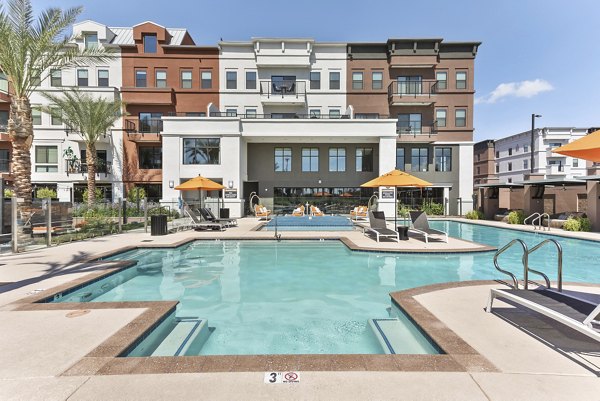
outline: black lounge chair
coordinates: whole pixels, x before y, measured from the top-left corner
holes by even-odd
[[[233,226],[237,226],[237,221],[236,219],[226,218],[218,218],[212,213],[211,209],[207,208],[201,208],[199,210],[202,216],[206,221],[224,224],[229,227]]]
[[[422,211],[409,211],[412,225],[412,227],[408,230],[423,235],[427,244],[430,236],[443,236],[444,242],[448,243],[448,234],[442,231],[430,228],[429,225],[426,213]]]
[[[191,220],[190,226],[195,229],[208,229],[224,231],[225,225],[217,222],[212,222],[202,221],[198,215],[187,205],[184,208],[184,213],[188,215]]]
[[[374,211],[369,211],[369,219],[370,227],[365,227],[365,233],[370,232],[376,235],[376,241],[380,243],[380,237],[389,238],[395,239],[399,243],[399,233],[393,230],[387,228],[384,212],[380,211],[372,212]]]

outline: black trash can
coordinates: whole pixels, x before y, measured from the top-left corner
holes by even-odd
[[[399,234],[399,240],[407,240],[409,239],[408,232],[408,227],[406,226],[399,226],[397,227],[397,231]]]
[[[166,235],[167,233],[167,215],[154,215],[152,216],[151,217],[151,236]]]
[[[220,208],[220,218],[223,218],[228,219],[230,215],[230,209],[228,208]]]

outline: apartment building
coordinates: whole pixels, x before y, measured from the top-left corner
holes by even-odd
[[[8,183],[12,180],[11,173],[11,146],[10,139],[7,133],[7,128],[10,105],[9,87],[8,82],[4,74],[0,72],[0,179],[4,180],[6,185]]]
[[[31,150],[32,172],[31,180],[35,194],[37,188],[46,187],[56,190],[58,198],[62,201],[82,201],[87,180],[86,147],[80,135],[70,130],[60,119],[34,109],[39,105],[49,105],[48,101],[41,95],[41,91],[59,93],[74,88],[102,98],[111,99],[119,98],[119,90],[121,86],[121,64],[119,48],[113,44],[116,34],[105,25],[90,21],[84,21],[74,25],[72,45],[81,47],[92,46],[106,47],[114,55],[113,59],[104,63],[67,69],[50,69],[46,79],[41,82],[38,89],[30,97],[33,110],[34,139]],[[98,187],[106,200],[123,196],[120,161],[122,157],[121,136],[122,122],[117,122],[110,131],[97,142],[97,154],[98,162],[96,179]]]
[[[136,186],[144,188],[149,199],[158,200],[162,198],[163,186],[163,161],[168,159],[163,154],[161,133],[163,129],[162,116],[180,116],[197,117],[206,116],[209,104],[218,107],[219,101],[219,54],[217,46],[198,46],[186,29],[167,28],[152,22],[144,22],[129,28],[113,28],[118,33],[116,44],[121,48],[122,58],[122,81],[121,96],[127,107],[122,138],[124,152],[123,165],[123,182],[126,190]]]
[[[485,140],[474,144],[474,185],[484,184],[496,179],[495,170],[495,144],[494,140]]]
[[[352,105],[355,118],[389,118],[396,121],[395,167],[434,183],[434,187],[424,192],[409,189],[399,191],[400,200],[410,204],[416,197],[423,196],[439,202],[448,201],[447,212],[454,214],[472,209],[473,162],[473,122],[474,62],[480,42],[445,42],[441,39],[390,39],[381,43],[349,43],[347,75],[348,83],[348,104]]]
[[[588,133],[588,128],[560,127],[547,127],[534,130],[534,165],[533,174],[542,175],[546,179],[566,179],[587,175],[586,161],[553,153],[552,150],[582,137]],[[531,130],[495,140],[495,171],[500,183],[517,183],[525,180],[525,174],[531,174]]]

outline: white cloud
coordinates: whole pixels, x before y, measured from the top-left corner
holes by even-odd
[[[530,98],[544,92],[553,90],[554,88],[548,81],[541,79],[537,79],[533,80],[527,80],[518,82],[500,83],[492,92],[485,96],[474,99],[476,104],[485,103],[496,103],[497,101],[507,97],[511,97]]]

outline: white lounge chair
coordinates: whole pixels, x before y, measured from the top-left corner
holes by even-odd
[[[386,224],[384,212],[380,211],[372,212],[374,211],[369,211],[369,221],[370,227],[364,227],[365,236],[369,232],[376,235],[376,241],[380,243],[380,237],[386,238],[390,238],[394,239],[399,243],[399,233],[394,230],[388,229]]]
[[[430,236],[442,236],[444,242],[448,243],[448,234],[442,231],[430,228],[428,221],[427,216],[424,211],[410,211],[411,224],[411,228],[408,230],[424,236],[426,244],[428,242]]]
[[[523,289],[491,289],[488,304],[486,311],[492,313],[493,301],[496,298],[501,298],[520,305],[546,316],[571,328],[595,340],[600,342],[600,329],[594,327],[594,325],[600,325],[600,303],[596,304],[584,299],[574,297],[564,293],[546,289],[527,290]]]

